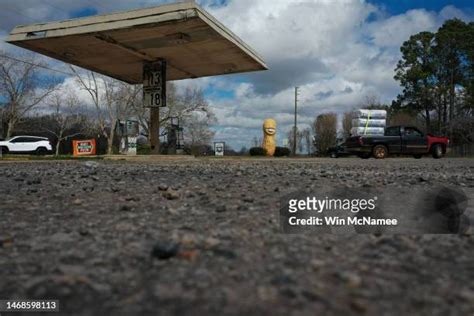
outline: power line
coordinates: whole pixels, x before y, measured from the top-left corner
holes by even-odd
[[[34,66],[45,69],[51,71],[63,74],[70,76],[75,76],[74,74],[56,69],[51,68],[43,65],[23,60],[6,55],[2,54],[0,54],[0,57],[10,59],[15,61],[20,62]]]

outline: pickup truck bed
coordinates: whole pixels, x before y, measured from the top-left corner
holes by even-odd
[[[351,137],[346,142],[347,150],[363,158],[369,158],[372,156],[378,159],[383,159],[391,155],[411,155],[416,158],[420,158],[424,155],[431,154],[434,158],[438,159],[444,156],[448,150],[449,140],[447,137],[439,137],[431,135],[425,135],[415,127],[395,126],[386,128],[384,136],[372,136],[368,135]]]

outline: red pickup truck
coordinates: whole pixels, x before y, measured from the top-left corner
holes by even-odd
[[[403,126],[394,126],[386,128],[383,136],[368,135],[351,137],[346,142],[347,150],[352,153],[366,159],[372,156],[378,159],[383,159],[391,155],[411,155],[418,159],[425,155],[431,154],[433,158],[438,159],[443,157],[447,152],[450,142],[447,137],[438,137],[429,134],[425,135],[415,127]]]

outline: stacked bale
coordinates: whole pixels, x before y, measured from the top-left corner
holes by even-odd
[[[384,110],[371,110],[361,109],[353,112],[353,116],[351,134],[353,136],[376,135],[384,135],[385,128],[386,124],[387,112]]]

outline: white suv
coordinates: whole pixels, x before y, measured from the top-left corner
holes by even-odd
[[[52,151],[52,147],[48,139],[44,137],[26,136],[16,136],[4,141],[0,141],[0,147],[2,154],[11,153],[35,153],[39,155],[44,155]]]

